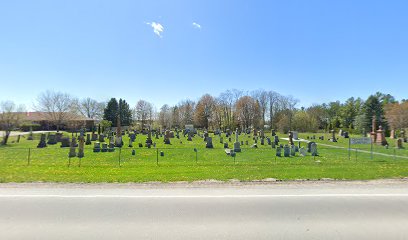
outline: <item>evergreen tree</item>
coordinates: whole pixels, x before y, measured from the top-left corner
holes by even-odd
[[[376,127],[382,126],[384,128],[382,129],[387,129],[388,125],[385,119],[384,111],[382,103],[380,101],[379,97],[374,95],[371,95],[366,101],[363,108],[363,112],[365,120],[364,123],[366,132],[370,132],[372,128],[372,123],[373,117],[375,117]]]
[[[112,125],[115,126],[117,125],[117,116],[119,108],[119,105],[116,99],[117,98],[111,98],[106,107],[104,110],[104,112],[103,119],[108,121],[112,122]]]
[[[119,102],[119,110],[118,110],[122,126],[129,126],[132,122],[132,112],[128,103],[124,100],[120,99]]]

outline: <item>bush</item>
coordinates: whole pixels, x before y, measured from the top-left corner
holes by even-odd
[[[22,124],[20,127],[20,128],[23,132],[27,132],[31,130],[29,129],[32,128],[32,131],[37,131],[41,130],[41,125],[39,124],[35,124],[29,123],[31,124]]]

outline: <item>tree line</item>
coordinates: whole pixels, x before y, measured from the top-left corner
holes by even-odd
[[[343,102],[338,101],[314,105],[307,107],[298,107],[300,101],[290,96],[285,96],[273,91],[269,91],[261,89],[249,92],[235,89],[231,89],[223,92],[217,96],[205,94],[195,101],[189,99],[183,100],[172,106],[165,104],[158,109],[151,103],[145,100],[140,100],[132,107],[126,100],[113,98],[106,102],[99,102],[89,97],[81,99],[75,98],[66,93],[51,91],[45,91],[39,95],[34,106],[35,110],[46,114],[49,121],[54,122],[58,129],[72,117],[72,113],[96,120],[105,126],[133,126],[140,129],[149,127],[166,129],[177,128],[182,129],[187,123],[199,128],[205,128],[211,130],[244,129],[253,128],[257,129],[272,128],[285,133],[291,130],[306,132],[326,131],[341,128],[352,133],[367,133],[371,131],[373,118],[377,127],[381,125],[388,135],[391,129],[398,130],[408,128],[408,100],[397,101],[392,95],[378,92],[370,96],[366,100],[352,97]],[[23,111],[24,107],[15,105],[11,100],[0,103],[0,126],[7,137],[11,130],[18,128],[22,123],[19,115],[13,113]],[[7,139],[3,138],[3,144],[7,143]]]

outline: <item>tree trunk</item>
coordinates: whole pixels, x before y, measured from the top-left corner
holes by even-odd
[[[7,145],[8,139],[9,139],[10,131],[5,131],[5,136],[3,138],[1,145]]]

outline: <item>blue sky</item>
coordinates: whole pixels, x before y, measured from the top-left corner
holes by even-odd
[[[10,100],[30,106],[39,93],[47,89],[68,92],[77,97],[91,97],[102,101],[112,97],[125,98],[133,107],[140,98],[152,102],[158,108],[165,103],[172,104],[187,98],[195,100],[206,92],[216,96],[222,91],[233,88],[245,90],[266,89],[293,96],[300,100],[300,106],[339,100],[343,101],[351,96],[366,98],[369,94],[380,91],[394,95],[397,99],[408,98],[408,1],[342,0],[279,0],[250,1],[212,0],[112,1],[94,0],[46,1],[42,0],[32,1],[13,0],[0,2],[0,77],[1,87],[0,100]],[[163,31],[156,34],[151,26],[152,22],[163,26]],[[192,24],[199,24],[201,29]]]

